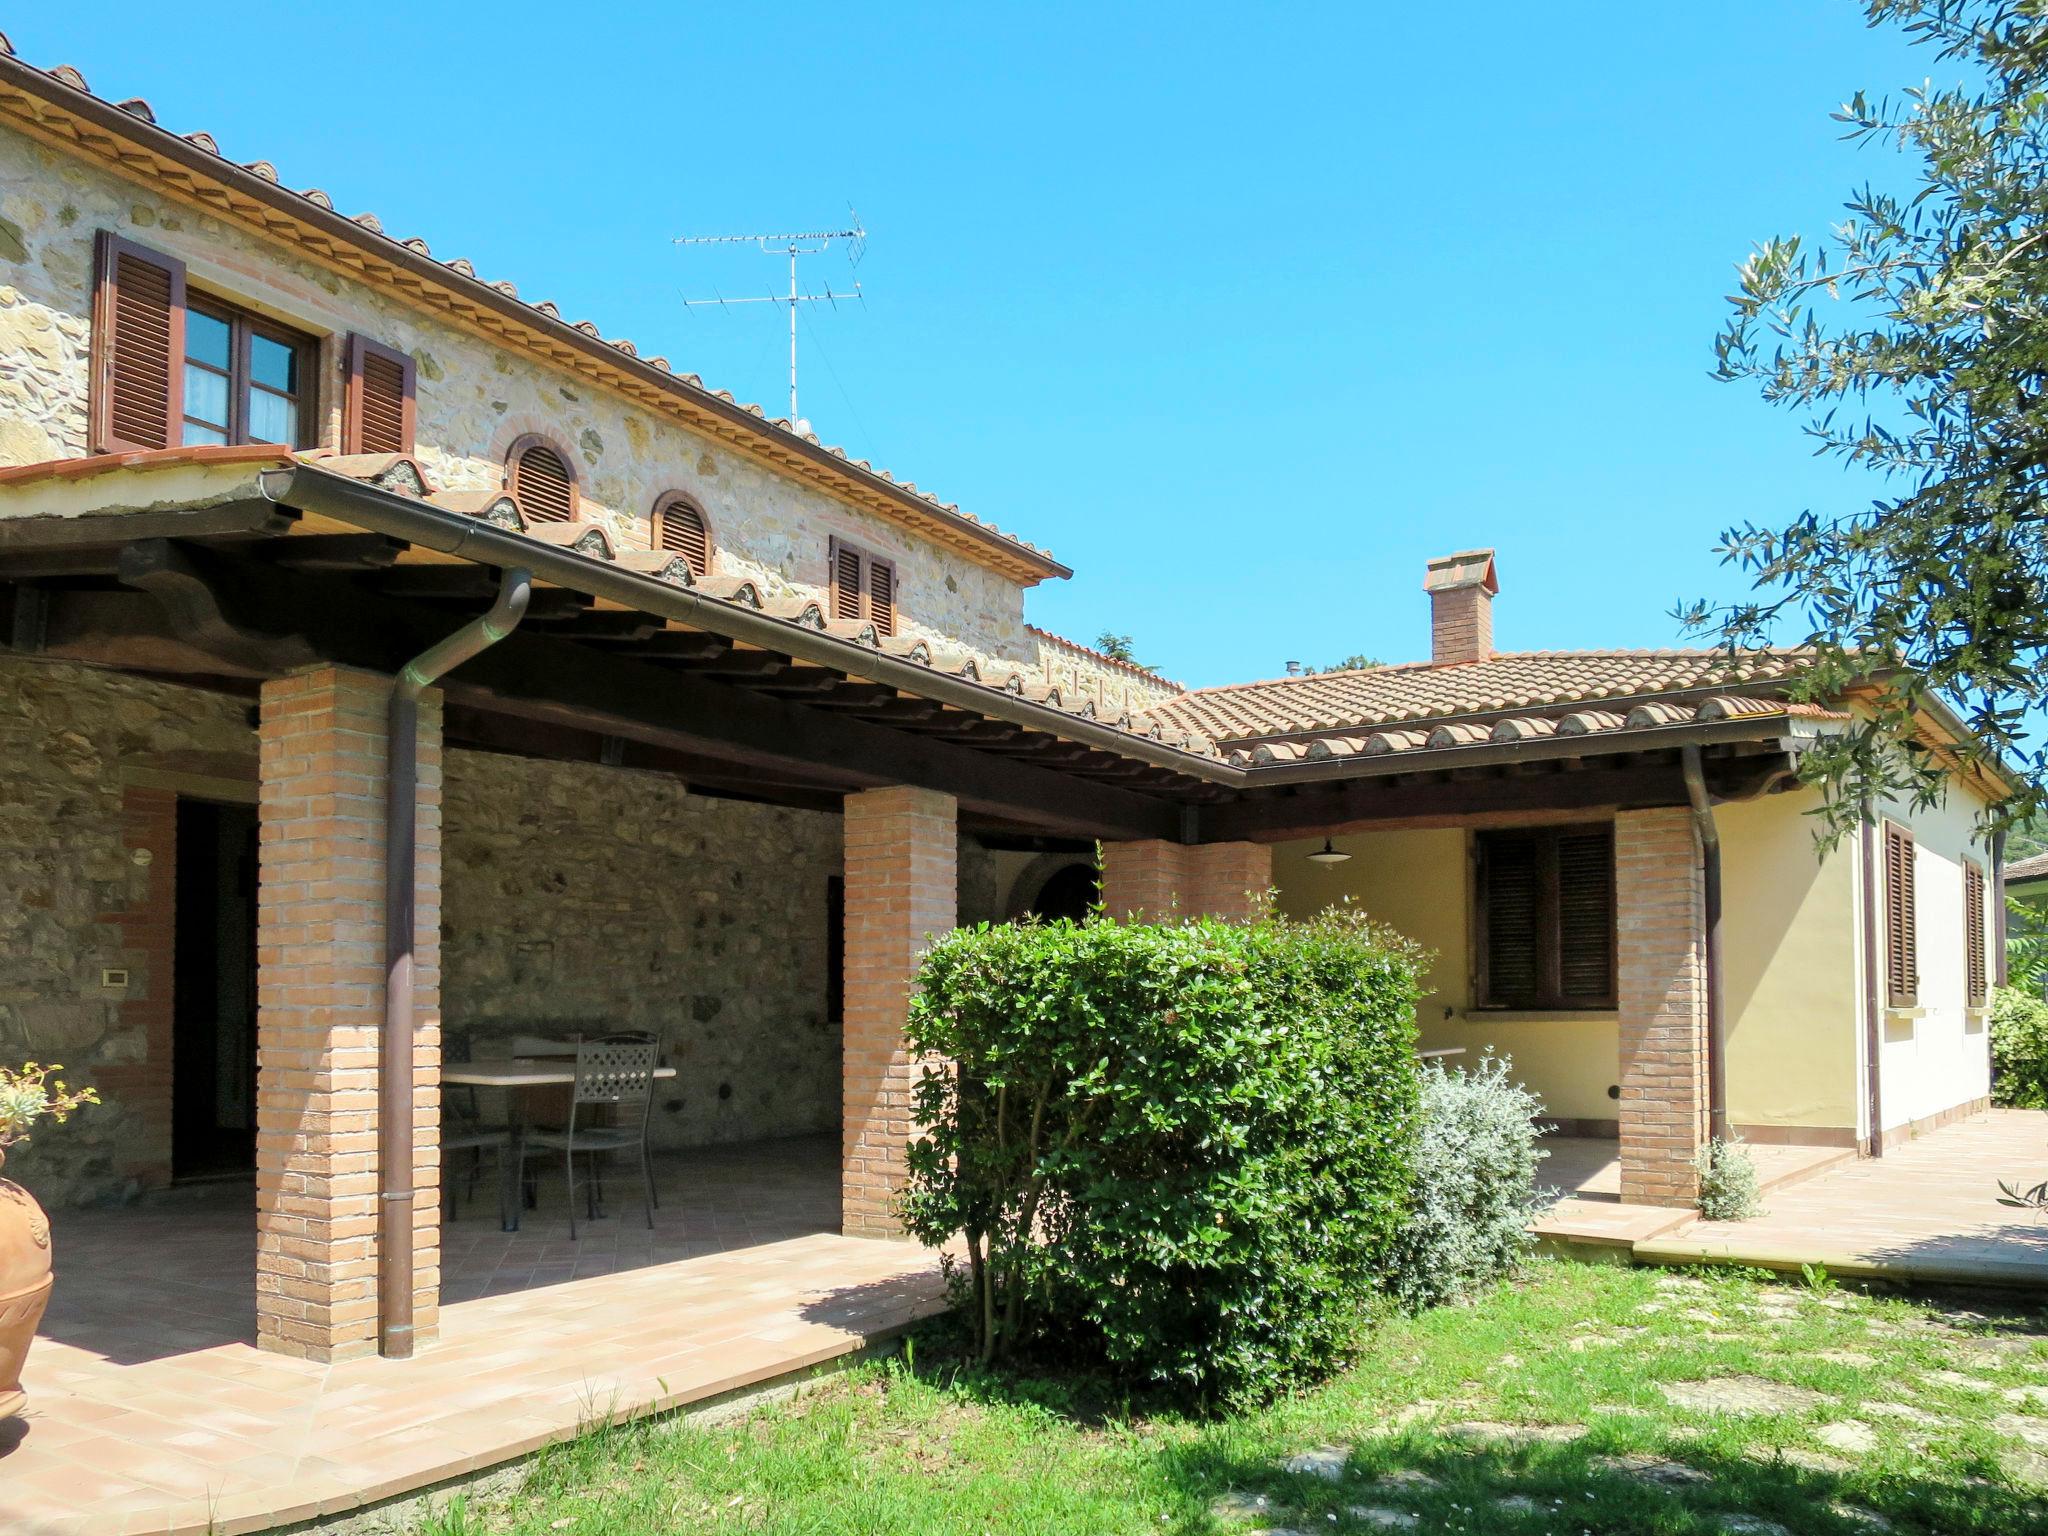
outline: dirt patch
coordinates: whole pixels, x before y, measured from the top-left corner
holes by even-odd
[[[1829,1397],[1810,1389],[1754,1376],[1733,1376],[1702,1380],[1658,1383],[1660,1392],[1675,1406],[1696,1411],[1740,1415],[1805,1413],[1833,1401]]]

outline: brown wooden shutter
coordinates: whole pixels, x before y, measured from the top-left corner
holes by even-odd
[[[658,508],[656,534],[658,547],[681,554],[695,575],[701,577],[709,573],[710,545],[708,528],[699,510],[681,498],[665,498]]]
[[[1967,860],[1964,865],[1965,935],[1967,1005],[1980,1007],[1989,999],[1989,974],[1987,945],[1986,880],[1983,869]]]
[[[1885,953],[1888,1005],[1899,1009],[1917,1005],[1917,944],[1914,841],[1908,829],[1886,823],[1884,841],[1884,911]]]
[[[89,448],[97,453],[170,448],[182,442],[186,270],[183,263],[103,230],[96,236],[89,388]]]
[[[1481,952],[1483,967],[1482,1000],[1500,1006],[1529,1005],[1537,999],[1541,983],[1541,863],[1536,839],[1522,834],[1488,834],[1480,840],[1480,911],[1485,930]]]
[[[357,334],[350,334],[347,345],[342,452],[411,455],[415,446],[415,418],[416,372],[412,357]]]
[[[835,619],[857,621],[863,617],[863,561],[859,552],[835,542],[833,549],[832,600]]]
[[[1560,999],[1611,1006],[1615,997],[1615,899],[1613,834],[1610,828],[1562,831],[1555,839],[1558,928],[1558,991]]]
[[[895,595],[895,572],[892,564],[871,559],[868,568],[869,610],[868,617],[881,637],[893,636],[896,632]]]
[[[576,499],[573,475],[563,457],[546,443],[530,443],[517,451],[511,464],[510,487],[529,522],[557,522],[574,520]]]

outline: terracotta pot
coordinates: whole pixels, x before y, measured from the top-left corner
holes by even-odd
[[[50,1226],[46,1215],[26,1190],[12,1182],[0,1177],[0,1421],[19,1414],[27,1401],[21,1386],[21,1369],[52,1289]],[[4,1149],[0,1149],[0,1165],[4,1165]]]

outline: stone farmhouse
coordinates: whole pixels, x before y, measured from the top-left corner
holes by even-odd
[[[34,69],[6,52],[0,81],[0,1059],[58,1059],[105,1100],[9,1163],[53,1209],[221,1175],[253,1177],[256,1341],[317,1360],[426,1346],[442,1309],[444,1065],[511,1052],[519,1036],[653,1030],[678,1073],[653,1112],[664,1149],[835,1136],[834,1202],[846,1234],[888,1236],[910,1128],[903,1009],[921,945],[952,924],[1041,913],[1247,914],[1270,888],[1289,913],[1354,900],[1437,952],[1421,1047],[1508,1051],[1565,1133],[1612,1143],[1625,1202],[1675,1207],[1695,1198],[1694,1153],[1713,1129],[1869,1154],[1986,1102],[1998,867],[1974,819],[2006,786],[1964,778],[1938,812],[1886,809],[1840,851],[1816,855],[1800,755],[1860,706],[1796,701],[1799,652],[1495,652],[1496,555],[1463,551],[1428,566],[1433,654],[1415,663],[1190,691],[1027,624],[1028,590],[1071,573],[1047,552],[407,235],[156,121],[147,102],[100,99],[74,69]],[[471,654],[443,675],[425,659],[457,632]],[[1961,728],[1937,710],[1922,725],[1936,750]]]

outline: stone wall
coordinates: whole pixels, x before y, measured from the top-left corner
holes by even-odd
[[[769,590],[824,596],[829,580],[828,545],[835,535],[897,561],[899,620],[904,631],[953,641],[984,657],[1031,667],[1038,657],[1023,625],[1022,587],[872,513],[846,505],[570,373],[545,368],[258,239],[241,228],[0,128],[0,466],[80,455],[86,448],[87,349],[94,232],[105,227],[187,262],[190,286],[273,316],[312,336],[325,338],[319,415],[326,445],[339,441],[338,337],[357,330],[414,355],[418,372],[418,455],[431,478],[451,487],[498,486],[504,452],[523,431],[545,431],[569,453],[580,479],[586,516],[609,526],[623,544],[647,546],[653,502],[668,489],[691,492],[709,514],[719,572],[755,578]]]
[[[153,773],[232,774],[239,764],[253,778],[256,744],[247,702],[73,665],[0,657],[0,1062],[61,1061],[68,1079],[98,1086],[106,1102],[60,1127],[47,1127],[9,1154],[8,1169],[52,1205],[121,1194],[167,1176],[169,1167],[170,889],[175,856],[172,794],[138,781]],[[108,984],[107,972],[126,973],[125,984]]]
[[[629,770],[449,751],[444,822],[444,1030],[451,1043],[466,1041],[474,1055],[493,1054],[511,1034],[650,1030],[662,1035],[680,1075],[656,1098],[656,1143],[675,1146],[832,1130],[839,1124],[838,1022],[827,1017],[827,882],[841,871],[838,816],[693,796],[674,778]]]

